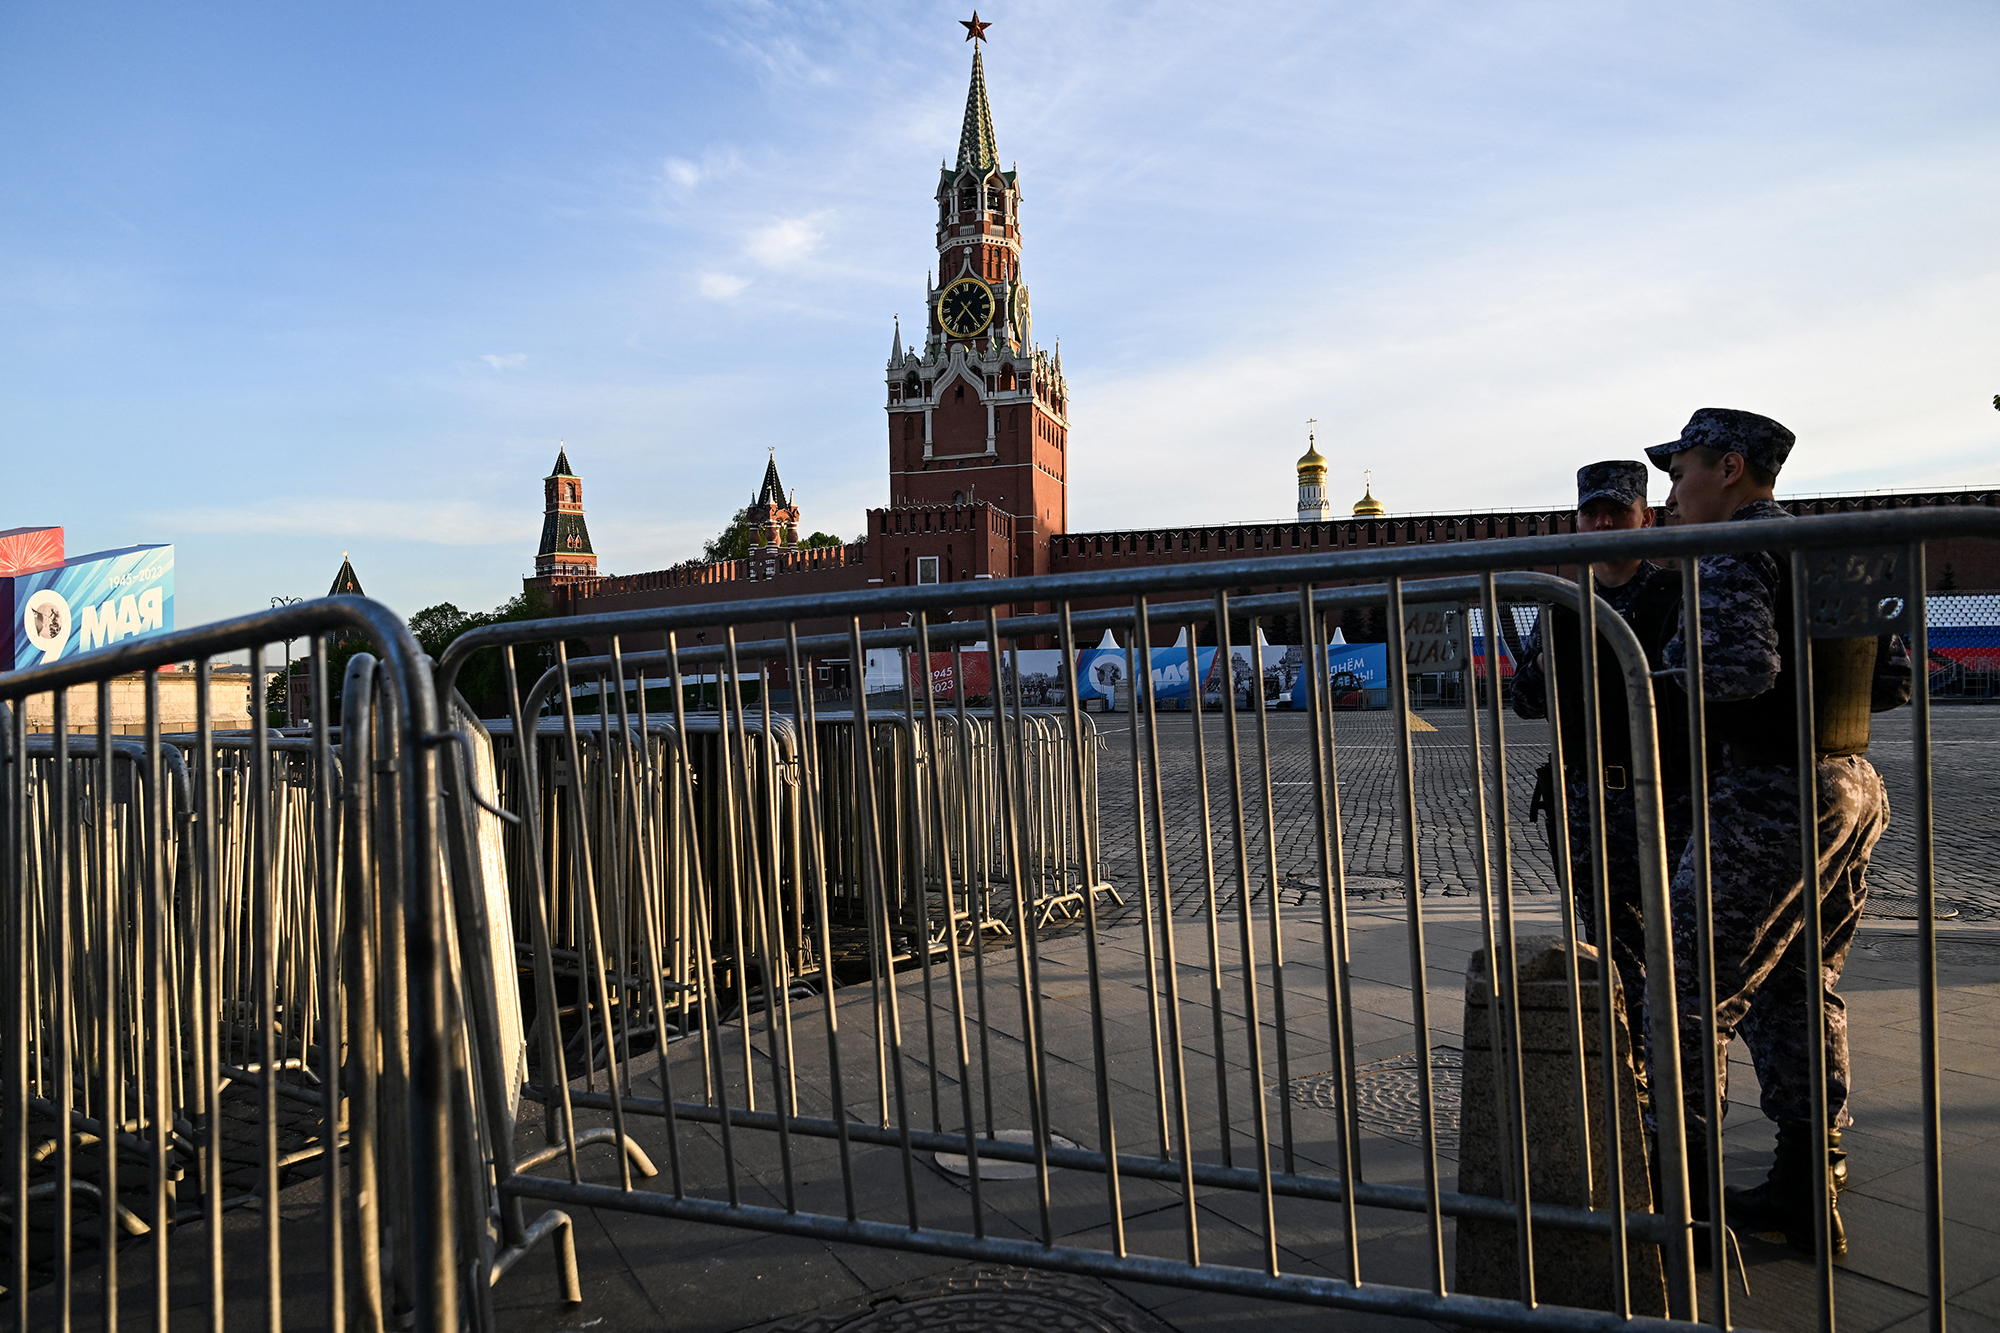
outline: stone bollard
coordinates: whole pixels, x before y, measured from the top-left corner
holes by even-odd
[[[1577,1142],[1576,1081],[1566,976],[1569,941],[1556,935],[1517,938],[1523,1083],[1532,1203],[1583,1204],[1584,1159]],[[1503,1066],[1496,1063],[1491,1035],[1485,950],[1473,954],[1466,976],[1458,1191],[1504,1198],[1510,1151],[1499,1133]],[[1541,1303],[1610,1310],[1614,1302],[1612,1237],[1538,1225],[1534,1228],[1536,1299]],[[1460,1218],[1456,1224],[1456,1289],[1464,1293],[1518,1300],[1521,1286],[1515,1224]],[[1611,1200],[1604,1116],[1597,952],[1591,945],[1575,942],[1583,1026],[1593,1203],[1608,1208]],[[1615,968],[1612,972],[1624,1189],[1627,1209],[1646,1212],[1652,1206],[1629,1031]],[[1665,1315],[1664,1285],[1659,1247],[1634,1241],[1627,1251],[1632,1314]]]

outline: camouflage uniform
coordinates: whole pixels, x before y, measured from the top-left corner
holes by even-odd
[[[1799,790],[1794,735],[1731,724],[1722,705],[1753,700],[1780,689],[1784,698],[1767,700],[1778,716],[1791,705],[1788,564],[1768,552],[1706,557],[1700,561],[1704,698],[1709,702],[1709,808],[1717,1069],[1726,1086],[1728,1042],[1740,1030],[1759,1075],[1763,1113],[1776,1121],[1810,1122],[1809,1001],[1800,863]],[[1836,985],[1865,904],[1867,863],[1890,815],[1884,785],[1864,756],[1818,758],[1818,856],[1823,934],[1821,988],[1825,1001],[1826,1094],[1830,1128],[1850,1123],[1847,1023]],[[1704,1017],[1698,991],[1695,870],[1691,848],[1682,856],[1671,887],[1686,1122],[1693,1133],[1706,1129],[1702,1063]],[[1717,443],[1775,471],[1791,442],[1788,430],[1756,417],[1783,434],[1761,457],[1756,436]],[[1766,521],[1789,517],[1776,502],[1761,499],[1740,507],[1730,521]],[[1663,468],[1674,453],[1707,440],[1684,438],[1648,451]],[[1668,668],[1685,666],[1683,638],[1677,633],[1664,652]]]
[[[1639,1023],[1645,990],[1645,950],[1635,789],[1627,771],[1630,761],[1626,716],[1614,658],[1601,642],[1600,757],[1617,785],[1603,784],[1606,880],[1611,917],[1610,946],[1634,1023]],[[1591,851],[1590,784],[1583,742],[1583,701],[1577,688],[1562,691],[1563,744],[1571,890],[1581,937],[1597,942],[1596,900]],[[1661,666],[1663,612],[1678,620],[1678,575],[1644,561],[1633,578],[1618,588],[1600,588],[1599,595],[1636,631],[1653,667]],[[1691,815],[1685,772],[1686,739],[1677,715],[1663,710],[1659,732],[1662,779],[1661,800],[1670,865],[1686,842]],[[1545,718],[1548,710],[1543,625],[1538,622],[1525,644],[1513,687],[1513,709],[1523,718]],[[1557,634],[1558,652],[1576,653],[1575,615],[1555,611],[1568,630]],[[1552,857],[1557,852],[1553,811],[1546,829]],[[1573,669],[1564,678],[1581,678]]]

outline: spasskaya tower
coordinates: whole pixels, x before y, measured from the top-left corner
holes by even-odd
[[[963,25],[975,49],[956,163],[942,167],[935,195],[938,269],[926,285],[924,336],[906,347],[898,324],[886,374],[890,469],[890,510],[992,508],[1011,558],[988,576],[1047,573],[1050,537],[1066,531],[1067,394],[1059,354],[1041,351],[1033,341],[1028,288],[1023,278],[1018,172],[1000,168],[980,49],[987,26],[976,14]],[[900,581],[929,581],[914,569]],[[966,574],[938,569],[945,581]],[[881,535],[907,529],[900,521]]]

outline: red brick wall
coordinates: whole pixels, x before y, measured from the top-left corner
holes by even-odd
[[[692,606],[783,596],[818,595],[857,590],[871,586],[868,565],[859,562],[782,574],[775,578],[752,580],[740,576],[722,581],[598,591],[586,585],[555,589],[555,609],[559,615],[580,615],[665,607]],[[783,636],[782,623],[737,626],[738,640]],[[848,628],[843,620],[800,622],[800,634],[838,633]],[[699,630],[707,629],[710,643],[722,642],[719,626],[696,626],[677,632],[681,645],[697,643]],[[661,634],[646,632],[640,642],[624,644],[627,651],[656,650],[664,646]],[[599,581],[599,586],[643,582],[644,575],[627,579]],[[593,651],[608,651],[608,643],[592,643]],[[748,562],[722,562],[738,568]]]
[[[918,557],[938,556],[941,582],[1027,573],[1020,553],[1028,521],[1012,516],[1013,502],[991,503],[983,493],[978,503],[904,506],[870,511],[867,544],[790,554],[788,569],[769,579],[751,578],[747,561],[582,582],[553,590],[560,615],[657,606],[692,605],[775,596],[906,585],[916,579]],[[1400,516],[1315,525],[1296,522],[1072,534],[1032,539],[1046,572],[1067,573],[1331,551],[1426,546],[1573,531],[1573,513],[1557,510],[1465,515]],[[1927,543],[1927,584],[1935,589],[1948,562],[1960,590],[2000,590],[2000,547],[1993,543],[1951,540]],[[1784,500],[1795,513],[1828,513],[1964,504],[2000,507],[2000,491]],[[998,477],[1019,476],[1031,467],[976,469],[982,493]],[[781,625],[739,628],[739,639],[781,633]],[[802,633],[840,632],[844,622],[801,624]],[[953,472],[929,473],[948,500]],[[1573,567],[1541,566],[1541,571],[1574,578]],[[1108,604],[1108,598],[1075,602],[1078,608]],[[1004,615],[1048,608],[1003,608]],[[815,559],[823,568],[799,568]]]
[[[939,405],[932,411],[933,455],[978,454],[986,450],[987,412],[979,388],[964,375],[960,375],[951,383],[941,389]],[[914,464],[920,468],[922,461],[921,442]]]

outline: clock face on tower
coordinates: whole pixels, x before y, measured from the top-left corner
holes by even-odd
[[[994,317],[996,305],[992,290],[982,279],[966,275],[951,283],[939,297],[938,310],[940,325],[952,337],[967,338],[975,336],[987,328]]]

